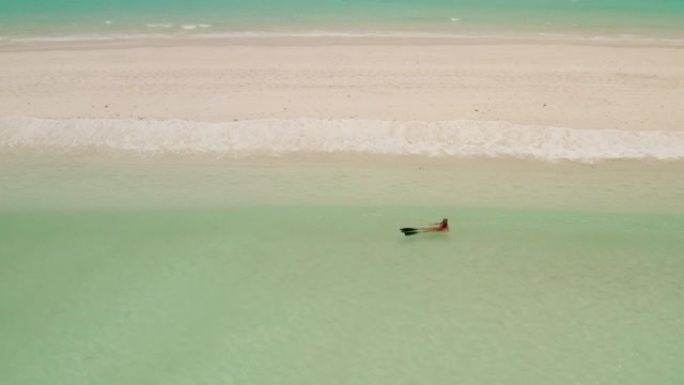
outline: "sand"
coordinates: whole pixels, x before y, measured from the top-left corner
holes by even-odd
[[[24,116],[61,119],[76,118],[177,119],[214,122],[254,119],[289,119],[294,118],[411,120],[481,120],[576,128],[638,130],[684,130],[684,47],[675,45],[623,44],[586,41],[445,38],[291,37],[217,39],[97,42],[26,43],[0,46],[0,116]]]

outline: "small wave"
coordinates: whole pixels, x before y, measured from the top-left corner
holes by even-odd
[[[180,26],[182,29],[189,30],[193,30],[198,28],[203,29],[211,28],[213,26],[210,24],[184,24]]]
[[[12,149],[29,149],[65,152],[87,150],[110,150],[143,154],[178,154],[205,153],[219,156],[274,155],[294,153],[356,153],[398,155],[420,155],[436,157],[512,157],[589,162],[616,159],[641,159],[648,158],[666,160],[684,159],[684,131],[579,130],[570,128],[517,125],[501,122],[463,121],[406,122],[364,120],[329,120],[307,119],[279,120],[257,120],[222,123],[205,123],[179,120],[151,121],[91,119],[52,120],[21,117],[0,117],[0,152]]]
[[[146,24],[146,27],[149,28],[170,28],[174,25],[170,23],[149,23],[151,24]]]
[[[115,39],[116,38],[111,36],[97,35],[71,35],[69,36],[53,36],[31,37],[13,37],[9,39],[9,42],[14,43],[51,43],[74,42],[97,41],[106,41]]]
[[[0,37],[0,43],[10,44],[97,41],[122,40],[165,39],[172,37],[176,39],[181,39],[185,36],[202,39],[266,38],[295,37],[330,38],[415,38],[438,39],[503,39],[512,41],[517,40],[525,41],[536,38],[544,40],[551,40],[560,39],[580,42],[584,41],[615,44],[624,43],[651,44],[661,44],[669,46],[684,46],[684,39],[639,36],[635,35],[609,36],[588,36],[558,33],[550,33],[540,32],[527,34],[496,32],[487,33],[474,31],[442,32],[372,31],[309,31],[305,30],[288,32],[284,31],[277,32],[271,31],[222,31],[211,24],[186,24],[180,25],[168,23],[155,24],[151,23],[145,25],[147,33],[133,30],[129,31],[104,32],[91,34],[83,34],[48,36],[24,36]],[[176,34],[177,28],[184,29],[188,33]]]
[[[148,39],[163,39],[168,38],[168,35],[151,33],[141,33],[137,34],[130,33],[126,34],[94,35],[79,35],[44,37],[8,38],[7,43],[9,44],[36,43],[59,43],[92,42],[102,42],[118,40],[134,41]]]
[[[210,24],[185,24],[180,26],[182,27],[180,28],[187,30],[193,30],[198,28],[203,29],[209,28],[213,26]]]

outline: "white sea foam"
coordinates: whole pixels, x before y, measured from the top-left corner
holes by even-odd
[[[46,43],[79,42],[88,41],[102,41],[113,40],[115,37],[100,35],[72,35],[68,36],[56,36],[30,37],[18,38],[14,37],[10,38],[10,43],[31,43],[35,42]]]
[[[304,31],[224,31],[216,30],[212,24],[187,24],[179,25],[163,23],[159,24],[150,23],[145,25],[145,29],[156,33],[126,31],[74,35],[0,37],[0,42],[10,44],[97,41],[121,40],[164,39],[171,37],[182,40],[183,36],[176,34],[177,28],[182,29],[194,38],[207,39],[254,38],[301,37],[341,37],[362,38],[366,37],[413,38],[504,39],[508,40],[537,38],[553,40],[557,39],[617,44],[626,43],[661,44],[670,46],[684,46],[684,39],[640,36],[623,34],[622,36],[593,36],[576,34],[552,33],[539,32],[535,33],[514,33],[471,31],[416,32],[396,31]]]
[[[213,26],[210,24],[184,24],[180,26],[183,29],[188,30],[192,30],[200,28],[201,29],[205,29],[210,28]]]
[[[147,26],[145,27],[152,28],[169,28],[173,26],[173,24],[169,23],[150,23],[145,25]]]
[[[110,150],[143,154],[210,154],[218,156],[273,155],[295,153],[356,153],[398,155],[418,155],[438,157],[512,157],[589,162],[614,159],[646,159],[673,160],[684,159],[684,131],[664,131],[582,130],[566,128],[516,125],[503,122],[457,121],[415,122],[360,120],[328,120],[306,119],[280,120],[257,120],[222,123],[205,123],[177,120],[160,121],[91,119],[51,120],[21,117],[0,117],[0,152],[15,149],[64,152],[88,150]]]

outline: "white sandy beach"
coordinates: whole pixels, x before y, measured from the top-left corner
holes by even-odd
[[[0,116],[23,116],[45,118],[177,119],[214,122],[271,118],[372,119],[408,121],[479,120],[577,128],[636,130],[684,130],[684,47],[675,45],[615,44],[586,41],[573,41],[447,38],[271,37],[218,39],[105,42],[33,43],[0,45]]]

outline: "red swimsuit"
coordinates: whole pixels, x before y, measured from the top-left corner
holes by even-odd
[[[436,231],[449,231],[449,227],[447,223],[441,222],[438,226],[433,229]]]

